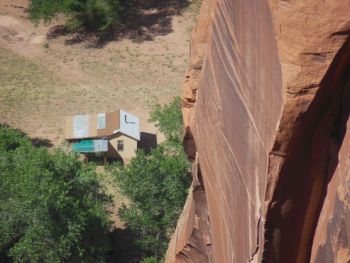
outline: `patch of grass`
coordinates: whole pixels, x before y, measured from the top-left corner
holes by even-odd
[[[7,50],[0,48],[0,76],[1,74],[0,83],[0,98],[1,104],[21,103],[25,102],[30,103],[34,101],[42,100],[52,95],[52,91],[50,87],[55,83],[59,82],[57,78],[50,72],[49,72],[40,66],[27,59],[14,54]]]

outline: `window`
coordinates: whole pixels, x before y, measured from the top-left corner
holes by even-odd
[[[106,127],[106,114],[104,113],[99,113],[97,116],[97,129],[105,129]]]
[[[120,151],[124,151],[124,140],[118,140],[117,143],[117,150]]]

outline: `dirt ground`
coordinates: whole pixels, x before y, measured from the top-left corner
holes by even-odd
[[[28,0],[0,0],[0,122],[20,129],[32,137],[45,139],[56,145],[63,143],[63,134],[64,116],[69,115],[110,111],[120,108],[135,114],[141,118],[141,131],[157,134],[162,139],[153,124],[148,123],[150,105],[156,101],[166,103],[174,96],[179,95],[187,62],[189,47],[189,33],[193,26],[198,6],[197,2],[192,3],[180,10],[168,7],[151,6],[157,0],[148,0],[139,20],[138,29],[129,34],[126,27],[124,34],[113,37],[96,44],[96,41],[71,34],[53,34],[55,27],[63,21],[56,21],[49,25],[33,25],[27,18]]]

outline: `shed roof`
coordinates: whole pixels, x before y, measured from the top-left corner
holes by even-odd
[[[81,141],[77,143],[73,143],[72,146],[73,151],[83,153],[95,152],[93,153],[100,152],[107,152],[108,150],[108,140],[100,139],[84,139],[86,140],[81,140]]]
[[[112,112],[104,113],[82,115],[68,116],[65,119],[65,138],[68,140],[77,139],[92,138],[96,138],[107,137],[120,132],[136,140],[140,140],[140,136],[139,119],[138,117],[120,109]]]

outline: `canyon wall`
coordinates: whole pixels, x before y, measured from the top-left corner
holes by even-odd
[[[185,79],[183,97],[183,109],[185,128],[184,145],[189,158],[193,163],[193,181],[185,207],[168,249],[166,262],[284,262],[350,262],[350,139],[348,118],[350,110],[350,0],[204,0],[197,24],[191,34],[190,66]]]

